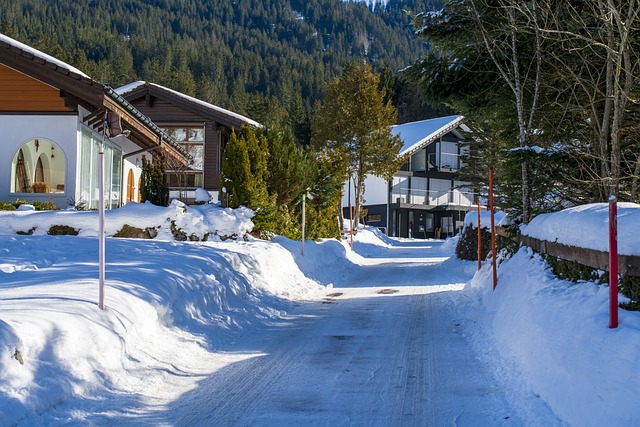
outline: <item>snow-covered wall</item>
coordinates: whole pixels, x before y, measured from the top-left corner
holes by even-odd
[[[365,188],[364,195],[365,205],[372,205],[387,204],[388,200],[388,182],[380,177],[372,176],[367,176],[365,179]],[[343,194],[342,207],[349,207],[349,182],[345,182],[343,188]],[[351,203],[355,203],[355,193],[352,183],[351,188]]]

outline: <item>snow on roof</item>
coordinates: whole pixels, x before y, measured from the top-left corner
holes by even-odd
[[[435,139],[447,133],[459,125],[463,118],[463,116],[455,115],[438,118],[430,119],[393,126],[391,131],[393,135],[399,135],[404,142],[404,145],[400,151],[399,155],[410,154],[416,151]]]
[[[0,41],[17,48],[47,62],[54,64],[59,67],[65,69],[69,71],[77,74],[88,79],[92,79],[90,77],[78,69],[45,53],[38,50],[5,35],[0,33]]]
[[[120,87],[114,90],[120,95],[123,96],[137,89],[142,86],[147,85],[155,87],[191,102],[202,106],[205,108],[219,112],[226,115],[230,116],[247,123],[255,127],[260,128],[263,126],[259,123],[246,117],[209,103],[157,84],[143,81],[137,81]]]

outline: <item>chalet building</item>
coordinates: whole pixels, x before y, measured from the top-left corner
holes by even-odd
[[[159,127],[109,87],[92,79],[78,69],[6,36],[0,33],[0,143],[3,148],[0,152],[0,200],[51,201],[61,208],[82,203],[86,208],[97,208],[99,196],[99,152],[104,146],[105,205],[107,209],[115,208],[129,201],[138,201],[142,154],[147,153],[149,159],[160,152],[178,163],[188,164],[188,154],[182,147],[165,135]]]
[[[462,226],[466,212],[477,208],[475,195],[461,182],[457,179],[457,172],[461,165],[461,155],[464,149],[465,136],[471,131],[463,122],[463,116],[449,116],[392,126],[392,134],[400,136],[404,143],[399,155],[405,157],[407,161],[390,182],[378,177],[370,176],[365,179],[364,207],[368,211],[365,220],[366,224],[378,227],[390,236],[424,238],[442,238],[454,235]],[[353,191],[345,187],[343,203],[345,210],[345,217],[349,218],[349,197],[354,204]]]
[[[194,201],[195,189],[202,188],[207,190],[214,201],[218,201],[221,188],[221,177],[223,154],[232,132],[240,129],[243,125],[247,124],[254,128],[262,127],[259,123],[243,116],[159,85],[139,80],[115,90],[140,111],[148,116],[174,139],[192,156],[193,160],[189,166],[185,168],[167,163],[167,175],[172,197],[190,203]]]

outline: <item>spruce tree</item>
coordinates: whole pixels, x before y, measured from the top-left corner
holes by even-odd
[[[267,186],[267,172],[268,145],[265,136],[258,136],[248,125],[244,125],[238,134],[232,133],[224,155],[223,180],[228,206],[234,208],[245,206],[255,211],[254,222],[256,231],[260,232],[267,231],[275,231],[275,197],[269,194]]]
[[[143,156],[142,161],[142,175],[141,190],[141,201],[144,202],[148,201],[154,205],[163,206],[167,206],[169,198],[169,188],[166,180],[164,159],[160,157],[156,158],[153,163],[146,160],[146,157]]]

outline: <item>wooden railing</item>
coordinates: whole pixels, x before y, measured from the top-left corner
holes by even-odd
[[[505,228],[501,227],[496,227],[496,234],[499,236],[509,238],[523,244],[538,253],[554,256],[569,261],[573,261],[586,266],[606,271],[609,271],[609,252],[576,247],[558,243],[542,240],[528,236],[518,235],[514,235]],[[619,255],[619,274],[631,276],[640,277],[640,256],[623,255]]]

